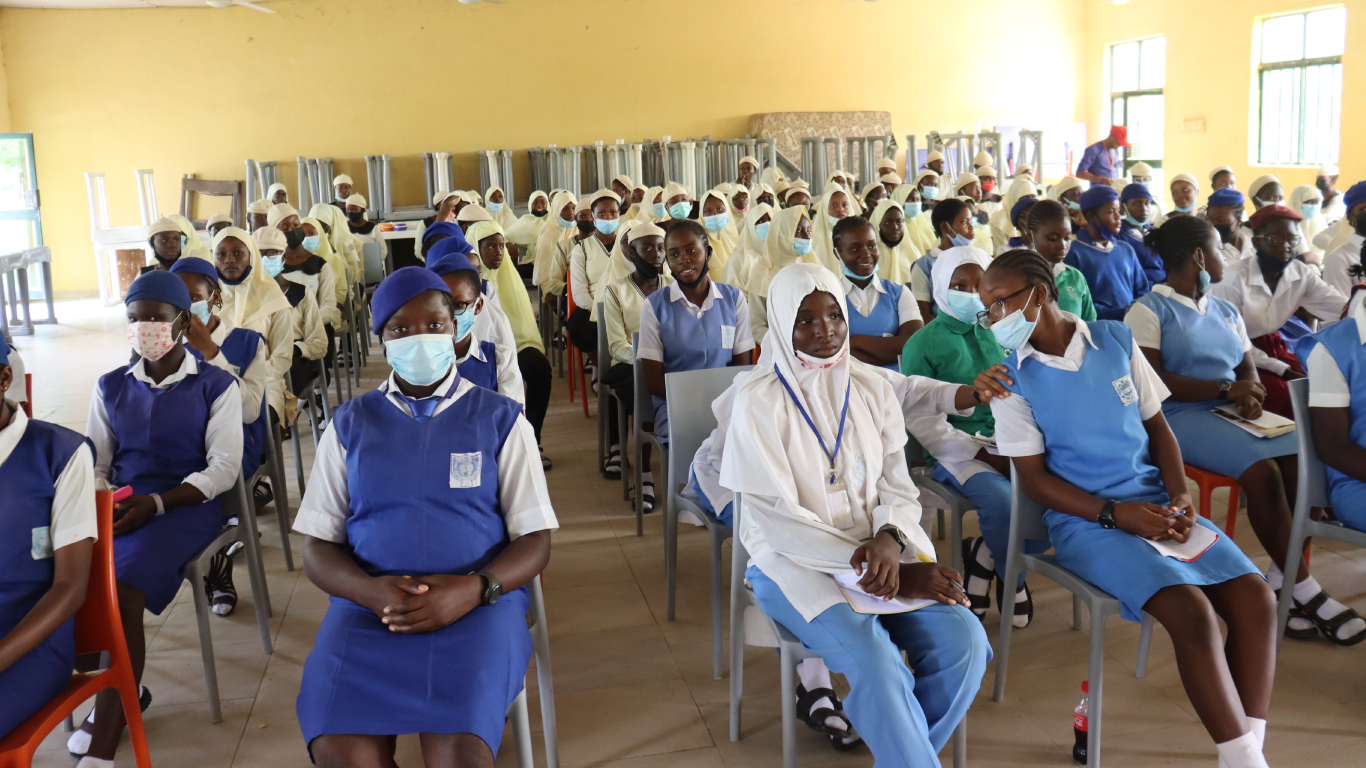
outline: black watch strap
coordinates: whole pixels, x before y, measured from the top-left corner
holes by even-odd
[[[1117,502],[1111,500],[1107,500],[1102,507],[1098,515],[1097,521],[1102,528],[1112,530],[1118,528],[1114,513]]]
[[[900,547],[903,554],[909,541],[904,533],[898,528],[891,525],[887,525],[878,532],[885,532],[889,533]]]
[[[481,598],[481,605],[491,605],[497,602],[501,596],[503,590],[501,582],[495,575],[486,570],[479,570],[474,575],[481,576],[485,581],[486,586]]]

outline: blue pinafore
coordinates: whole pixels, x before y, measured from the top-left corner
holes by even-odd
[[[498,393],[497,358],[496,346],[493,342],[485,341],[478,341],[484,360],[479,359],[471,352],[464,361],[460,362],[457,367],[461,378],[465,379],[476,385]]]
[[[1089,324],[1091,340],[1079,371],[1053,369],[1032,356],[1021,363],[1018,354],[1010,354],[1005,362],[1014,384],[1008,388],[1028,400],[1046,445],[1044,456],[1049,472],[1094,497],[1121,502],[1138,501],[1166,505],[1170,500],[1152,457],[1130,366],[1132,331],[1125,325],[1109,320]],[[1205,585],[1221,583],[1249,573],[1260,573],[1228,537],[1221,535],[1217,543],[1196,560],[1188,563],[1164,556],[1138,536],[1050,509],[1043,516],[1061,565],[1120,599],[1124,619],[1141,622],[1143,605],[1162,588],[1180,584]],[[1199,517],[1197,523],[1213,530],[1214,525]]]
[[[1357,323],[1353,318],[1332,325],[1311,337],[1324,346],[1338,366],[1348,385],[1351,401],[1349,407],[1349,441],[1358,446],[1366,445],[1366,370],[1362,367],[1366,359],[1366,347],[1361,344]],[[1366,484],[1330,466],[1326,470],[1329,498],[1335,514],[1344,524],[1358,530],[1366,530]],[[1307,352],[1313,347],[1306,347],[1304,361],[1308,359]]]
[[[510,542],[499,499],[498,456],[523,407],[515,401],[475,386],[434,417],[419,421],[404,413],[377,389],[337,407],[333,425],[346,455],[349,515],[346,525],[348,544],[358,565],[370,576],[448,574],[467,575],[487,566]],[[481,738],[496,756],[504,728],[506,711],[523,687],[533,645],[525,620],[529,599],[525,586],[505,594],[493,605],[476,607],[448,627],[424,635],[392,633],[370,609],[334,595],[305,665],[296,713],[307,744],[325,734],[471,733]]]
[[[51,548],[50,528],[56,481],[86,438],[74,431],[41,421],[29,420],[16,447],[0,468],[0,638],[13,631],[53,585],[55,561]],[[63,691],[69,683],[74,662],[74,620],[68,619],[40,644],[0,672],[0,737],[12,731]]]
[[[657,318],[665,373],[725,367],[731,363],[737,326],[737,308],[739,290],[733,286],[713,282],[720,294],[708,310],[695,318],[683,305],[683,301],[671,301],[672,290],[658,290],[648,297]],[[663,397],[654,396],[656,435],[667,446],[668,430],[666,401]]]
[[[1072,243],[1063,262],[1081,271],[1090,290],[1098,319],[1107,320],[1122,320],[1130,305],[1149,290],[1150,286],[1137,256],[1129,244],[1116,235],[1112,240],[1113,248],[1108,252],[1101,250],[1087,231],[1082,231]]]
[[[259,345],[263,339],[260,333],[243,328],[234,328],[219,346],[220,352],[232,367],[235,374],[240,378],[254,361]],[[245,478],[250,478],[260,466],[269,422],[266,400],[263,392],[259,417],[248,423],[244,421],[244,433],[242,471]],[[185,349],[202,363],[205,359],[190,346]]]
[[[134,495],[163,494],[183,483],[185,477],[208,468],[205,440],[212,404],[236,382],[231,373],[203,364],[197,372],[167,389],[153,389],[133,376],[129,368],[120,367],[102,377],[99,385],[116,443],[110,482],[117,486],[132,486]],[[175,508],[153,518],[139,529],[114,538],[116,580],[137,589],[146,599],[149,612],[161,614],[174,598],[182,580],[184,564],[210,542],[222,528],[218,500],[211,498],[199,504]]]
[[[1173,298],[1152,291],[1138,300],[1157,316],[1162,328],[1161,353],[1162,367],[1169,373],[1207,381],[1236,381],[1235,368],[1242,362],[1244,354],[1239,329],[1239,314],[1232,304],[1216,297],[1207,296],[1205,315]],[[1180,445],[1184,461],[1197,467],[1236,479],[1259,461],[1280,456],[1294,455],[1297,451],[1297,437],[1292,433],[1273,438],[1257,438],[1211,411],[1229,402],[1225,400],[1182,402],[1169,398],[1163,404],[1163,412]]]
[[[896,336],[900,327],[899,304],[904,287],[882,278],[873,278],[880,282],[883,289],[879,294],[879,300],[869,315],[865,316],[850,305],[848,320],[848,333],[852,336],[860,335],[877,337]],[[895,362],[881,367],[899,372],[899,367]],[[869,288],[876,291],[870,281]]]
[[[933,255],[927,253],[918,259],[912,266],[921,270],[930,286],[933,286],[932,270],[939,255]],[[932,299],[929,303],[932,315],[931,319],[937,316],[938,306]]]

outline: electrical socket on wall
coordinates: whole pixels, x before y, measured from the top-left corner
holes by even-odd
[[[1202,119],[1185,120],[1180,124],[1179,129],[1180,133],[1185,134],[1202,134],[1206,132],[1206,121]]]

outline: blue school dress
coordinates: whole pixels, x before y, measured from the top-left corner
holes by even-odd
[[[135,495],[167,492],[183,483],[185,477],[207,469],[206,432],[212,405],[235,381],[231,373],[206,365],[168,389],[153,389],[133,376],[129,368],[121,367],[101,377],[99,386],[117,445],[112,463],[112,484],[132,487]],[[147,610],[160,615],[174,598],[182,580],[184,564],[212,541],[222,528],[218,500],[209,499],[199,504],[171,509],[132,532],[114,538],[116,579],[138,590],[147,599]]]
[[[1172,297],[1150,292],[1138,300],[1157,316],[1162,328],[1161,357],[1163,368],[1169,373],[1207,381],[1236,381],[1235,369],[1243,360],[1239,313],[1231,303],[1213,296],[1206,296],[1206,314],[1202,315],[1193,308]],[[1265,459],[1297,454],[1297,437],[1292,433],[1273,438],[1257,438],[1211,411],[1230,402],[1222,399],[1197,402],[1180,402],[1168,397],[1161,408],[1180,445],[1184,461],[1205,470],[1237,479],[1253,465]]]
[[[240,377],[255,360],[258,348],[263,339],[261,333],[243,328],[236,328],[230,331],[219,348],[220,352],[231,366],[235,374]],[[260,466],[269,422],[266,399],[263,392],[260,414],[251,423],[244,423],[244,434],[242,468],[243,476],[249,480]],[[204,357],[187,345],[186,350],[204,364]]]
[[[938,258],[938,254],[932,255],[928,252],[915,261],[912,267],[920,269],[931,287],[933,286],[932,271],[934,265]],[[925,323],[937,315],[938,307],[936,302],[932,300],[929,302],[931,314],[931,318],[926,318]]]
[[[437,415],[418,422],[388,401],[384,391],[374,390],[337,407],[333,424],[345,453],[350,498],[346,537],[358,565],[369,575],[470,574],[487,566],[510,542],[500,503],[497,457],[523,409],[517,401],[475,386]],[[370,609],[334,595],[306,662],[296,709],[306,743],[324,734],[472,733],[484,740],[496,757],[504,729],[505,711],[523,687],[533,646],[525,617],[529,601],[526,587],[505,593],[494,605],[476,607],[456,622],[436,632],[412,635],[392,633]]]
[[[1150,287],[1165,282],[1166,278],[1165,266],[1160,256],[1145,245],[1143,239],[1149,227],[1140,228],[1126,224],[1121,225],[1119,238],[1132,248],[1144,273]]]
[[[1366,445],[1366,371],[1362,368],[1366,360],[1366,346],[1361,344],[1357,323],[1351,318],[1332,325],[1311,337],[1324,346],[1338,366],[1348,385],[1351,399],[1349,407],[1349,440],[1357,446]],[[1330,501],[1336,516],[1346,525],[1359,530],[1366,530],[1366,484],[1328,465],[1326,471]]]
[[[1130,305],[1149,290],[1150,286],[1136,255],[1129,244],[1116,237],[1109,252],[1101,251],[1084,229],[1070,247],[1064,262],[1082,272],[1090,290],[1098,320],[1122,320]]]
[[[1093,349],[1089,344],[1080,370],[1073,372],[1051,368],[1032,356],[1020,363],[1018,353],[1007,357],[1006,366],[1015,383],[1008,388],[1031,403],[1036,424],[1045,437],[1045,460],[1050,472],[1095,497],[1123,502],[1132,501],[1166,504],[1170,499],[1153,462],[1131,375],[1132,331],[1122,323],[1099,321],[1089,325]],[[1160,589],[1177,584],[1215,585],[1258,570],[1228,537],[1223,536],[1197,560],[1188,563],[1165,557],[1138,536],[1049,509],[1044,516],[1060,564],[1121,600],[1123,618],[1141,622],[1143,605]],[[1214,525],[1199,517],[1197,523],[1213,529]]]
[[[461,378],[465,379],[476,385],[498,393],[498,386],[496,344],[489,341],[477,341],[483,356],[485,360],[480,360],[475,355],[471,354],[457,366]]]
[[[694,317],[683,305],[683,301],[671,301],[672,290],[659,289],[647,298],[657,318],[665,373],[727,367],[732,360],[737,327],[737,305],[740,291],[731,285],[713,282],[720,295],[700,317]],[[656,436],[666,445],[668,440],[667,408],[665,398],[654,396]]]
[[[882,278],[874,278],[881,284],[883,291],[879,293],[879,301],[868,316],[863,315],[850,304],[848,323],[848,332],[851,336],[856,335],[881,337],[898,335],[900,326],[899,305],[904,287]],[[899,372],[899,367],[895,362],[880,367]],[[876,290],[870,282],[869,288]]]
[[[28,420],[22,437],[8,458],[0,466],[0,638],[13,631],[52,586],[56,563],[51,548],[50,529],[56,481],[86,438],[71,430],[41,421]],[[74,619],[68,619],[41,643],[0,673],[0,737],[9,733],[63,691],[70,681],[74,660]]]

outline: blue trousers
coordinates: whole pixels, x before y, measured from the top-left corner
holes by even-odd
[[[877,768],[939,766],[938,754],[968,710],[980,686],[991,649],[981,622],[965,607],[937,605],[909,613],[877,616],[856,613],[846,603],[831,607],[807,623],[774,582],[753,565],[745,572],[765,613],[797,636],[805,648],[823,658],[830,670],[845,675],[852,689],[844,702],[848,717],[874,754]],[[908,655],[909,669],[900,656],[902,650]]]
[[[976,506],[981,533],[994,559],[995,571],[998,577],[1004,579],[1009,540],[1011,508],[1011,486],[1009,478],[996,472],[979,472],[962,485],[940,464],[933,469],[932,478],[966,496]],[[1028,540],[1024,549],[1031,554],[1042,554],[1049,549],[1048,541]],[[1016,586],[1017,590],[1024,585],[1025,575],[1022,570]]]

